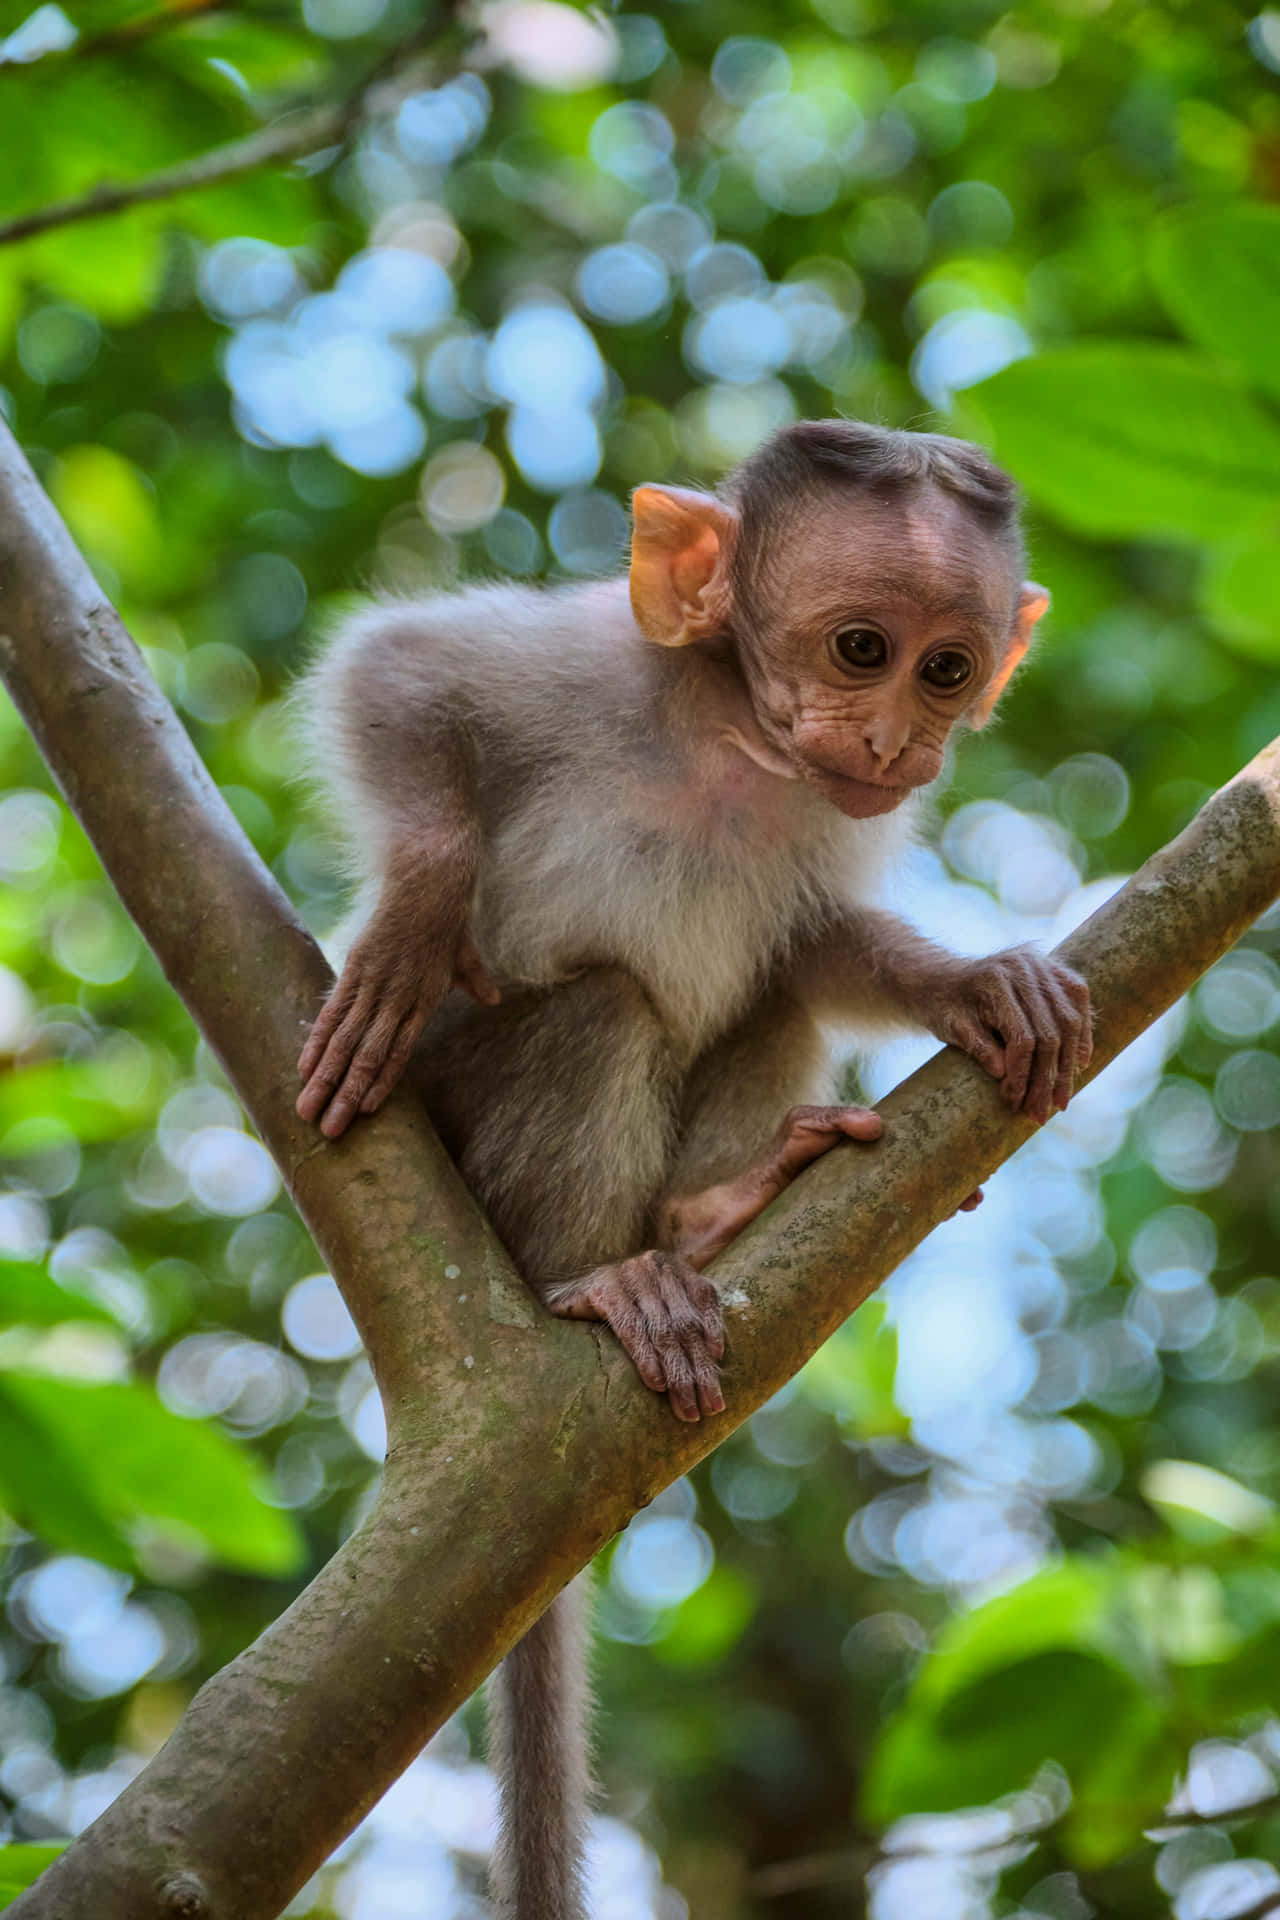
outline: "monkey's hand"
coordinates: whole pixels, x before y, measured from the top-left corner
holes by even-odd
[[[974,961],[957,961],[930,982],[926,1023],[939,1037],[969,1053],[997,1081],[1008,1106],[1044,1123],[1053,1109],[1065,1110],[1078,1072],[1087,1065],[1092,1053],[1090,998],[1086,982],[1072,970],[1029,948],[1018,948]]]
[[[549,1310],[560,1317],[606,1321],[633,1362],[643,1382],[655,1392],[667,1394],[676,1417],[689,1422],[723,1411],[725,1404],[718,1380],[717,1364],[724,1352],[723,1316],[716,1287],[677,1254],[655,1250],[644,1252],[555,1289],[548,1297]]]
[[[427,1021],[451,987],[458,986],[483,1006],[496,1004],[501,996],[483,965],[466,928],[449,940],[425,939],[421,929],[403,925],[404,914],[379,910],[352,948],[341,975],[322,1008],[299,1058],[298,1071],[305,1084],[295,1107],[302,1119],[319,1122],[326,1137],[338,1138],[358,1114],[376,1111],[395,1086]]]
[[[880,1137],[883,1123],[875,1112],[861,1107],[804,1105],[790,1109],[762,1153],[734,1178],[694,1194],[669,1197],[659,1207],[660,1238],[699,1270],[711,1261],[809,1165],[845,1138],[870,1142]]]

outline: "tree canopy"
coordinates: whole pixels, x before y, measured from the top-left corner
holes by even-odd
[[[1072,926],[1280,726],[1276,503],[1280,478],[1280,14],[1092,0],[997,7],[837,0],[588,14],[550,0],[498,0],[476,19],[389,0],[71,2],[0,9],[0,366],[4,411],[258,851],[321,932],[338,917],[339,875],[298,787],[283,695],[309,641],[356,588],[438,586],[474,576],[589,577],[623,555],[628,489],[648,478],[708,482],[779,422],[833,412],[966,433],[991,444],[1029,494],[1033,560],[1055,612],[995,731],[961,747],[910,885],[914,916],[973,950]],[[1280,1118],[1280,917],[1270,918],[992,1183],[984,1209],[939,1231],[767,1409],[629,1527],[601,1563],[602,1775],[613,1811],[596,1859],[601,1914],[811,1914],[938,1915],[1231,1917],[1280,1899],[1275,1662],[1280,1651],[1280,1328],[1274,1130]],[[255,1138],[7,706],[0,724],[0,1507],[4,1512],[0,1786],[15,1845],[0,1852],[0,1900],[95,1814],[165,1736],[197,1686],[271,1620],[365,1512],[382,1447],[382,1415],[353,1326]],[[475,1914],[489,1803],[471,1715],[461,1716],[291,1912]],[[927,1048],[863,1065],[879,1093]]]

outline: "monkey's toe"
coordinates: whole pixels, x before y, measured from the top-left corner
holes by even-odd
[[[725,1410],[716,1366],[724,1351],[723,1316],[715,1286],[677,1254],[654,1250],[632,1257],[559,1291],[550,1304],[557,1316],[604,1320],[624,1348],[645,1385],[655,1392],[666,1392],[675,1416],[690,1423]]]

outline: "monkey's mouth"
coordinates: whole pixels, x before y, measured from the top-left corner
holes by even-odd
[[[909,783],[892,784],[863,780],[811,761],[806,763],[807,776],[829,802],[849,818],[865,818],[883,815],[896,809],[915,788]]]

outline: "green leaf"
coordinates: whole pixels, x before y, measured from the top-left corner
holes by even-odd
[[[1280,487],[1280,431],[1228,370],[1181,348],[1155,343],[1106,342],[1066,348],[1015,363],[974,390],[992,424],[999,458],[1010,467],[1032,497],[1069,526],[1097,536],[1165,538],[1197,542],[1235,535],[1273,520]]]
[[[1239,364],[1264,390],[1280,396],[1280,208],[1258,204],[1213,202],[1180,208],[1165,215],[1154,227],[1149,246],[1149,266],[1157,288],[1171,315],[1195,342]]]
[[[1275,1516],[1274,1503],[1221,1472],[1197,1462],[1163,1458],[1148,1463],[1141,1476],[1142,1493],[1177,1535],[1198,1545],[1212,1544],[1237,1534],[1258,1535],[1268,1530]]]
[[[262,1575],[281,1576],[297,1570],[306,1555],[303,1538],[291,1515],[266,1505],[253,1490],[258,1469],[252,1456],[211,1424],[183,1419],[167,1410],[150,1387],[142,1384],[85,1383],[14,1372],[3,1383],[13,1405],[57,1437],[62,1452],[73,1459],[75,1484],[125,1533],[172,1523],[197,1536],[211,1556],[227,1566]],[[7,1448],[0,1444],[0,1479],[8,1472]]]
[[[231,67],[252,93],[287,93],[296,97],[323,89],[334,63],[334,53],[324,42],[303,31],[241,16],[229,9],[206,20],[194,20],[186,29],[159,37],[150,48],[151,58],[180,74],[188,84],[219,97],[237,84],[223,69]]]
[[[76,1441],[66,1442],[55,1407],[52,1411],[28,1404],[20,1392],[12,1392],[13,1376],[0,1377],[0,1504],[18,1523],[51,1545],[119,1567],[133,1566],[132,1552],[111,1510],[88,1475]]]
[[[1220,634],[1238,651],[1271,663],[1280,658],[1280,529],[1273,525],[1259,532],[1219,544],[1208,553],[1199,583],[1199,604]]]
[[[0,1909],[9,1905],[26,1890],[65,1848],[67,1842],[13,1844],[0,1846]]]
[[[1075,1771],[1073,1803],[1061,1834],[1064,1850],[1078,1866],[1091,1870],[1130,1855],[1171,1797],[1179,1768],[1185,1763],[1186,1741],[1140,1687],[1123,1714],[1098,1727],[1093,1752],[1083,1754]]]
[[[1185,1669],[1179,1676],[1179,1692],[1186,1703],[1195,1707],[1204,1725],[1226,1728],[1236,1721],[1252,1715],[1267,1716],[1275,1710],[1276,1677],[1280,1660],[1280,1627],[1259,1635],[1232,1658]]]
[[[1043,1571],[971,1611],[955,1615],[944,1628],[913,1689],[913,1695],[936,1708],[988,1673],[1054,1648],[1099,1649],[1103,1644],[1107,1612],[1116,1592],[1116,1570],[1107,1562],[1075,1558]]]
[[[0,1325],[49,1326],[72,1320],[88,1320],[115,1325],[114,1319],[99,1302],[68,1289],[56,1281],[41,1267],[34,1264],[0,1260]]]
[[[1025,1788],[1043,1763],[1057,1761],[1075,1782],[1109,1741],[1123,1733],[1144,1704],[1141,1690],[1131,1674],[1098,1656],[1059,1647],[1009,1664],[956,1693],[936,1715],[917,1702],[890,1724],[875,1751],[865,1779],[863,1806],[867,1817],[879,1825],[913,1812],[942,1811],[980,1804]]]
[[[1094,1763],[1103,1744],[1127,1725],[1145,1698],[1139,1681],[1106,1648],[1108,1616],[1117,1592],[1116,1564],[1079,1558],[1042,1571],[1018,1587],[948,1622],[913,1684],[904,1707],[883,1732],[865,1776],[863,1807],[869,1819],[881,1825],[908,1813],[973,1805],[1022,1788],[1045,1761],[1058,1761],[1075,1778]]]

